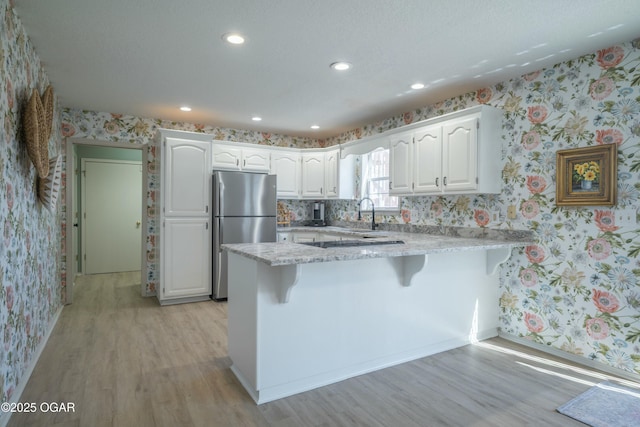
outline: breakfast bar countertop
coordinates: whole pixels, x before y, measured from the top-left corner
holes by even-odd
[[[288,227],[280,230],[280,243],[228,244],[222,246],[228,255],[229,296],[228,301],[228,353],[232,363],[231,370],[256,403],[261,404],[363,374],[492,337],[497,335],[499,313],[498,300],[499,281],[498,266],[507,261],[515,248],[530,244],[532,236],[518,231],[468,227],[431,229],[412,227],[396,230],[386,223],[375,231],[360,228],[316,227]],[[327,243],[339,245],[325,248],[311,245]],[[362,242],[366,246],[338,246]],[[374,244],[401,240],[399,244]]]
[[[299,243],[284,242],[227,244],[221,246],[223,250],[245,256],[251,259],[262,262],[270,266],[290,265],[363,259],[397,257],[468,251],[500,249],[508,249],[525,246],[531,243],[531,239],[526,237],[519,239],[504,239],[492,237],[454,237],[445,235],[383,231],[376,231],[345,229],[337,227],[325,227],[321,232],[341,235],[347,239],[357,238],[367,242],[367,246],[358,246],[325,248],[315,247]],[[392,244],[372,245],[370,241],[383,241],[398,240],[405,242],[401,244]],[[320,231],[309,227],[300,229],[296,227],[286,231]]]

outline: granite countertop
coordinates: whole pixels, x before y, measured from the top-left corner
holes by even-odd
[[[526,246],[532,242],[531,238],[527,235],[517,238],[506,239],[497,237],[468,237],[387,231],[356,230],[337,227],[300,227],[304,230],[297,230],[298,226],[285,229],[288,231],[313,231],[331,234],[338,234],[348,238],[366,238],[367,242],[372,240],[379,241],[402,240],[405,244],[395,244],[347,247],[321,248],[298,243],[281,242],[273,243],[247,243],[222,245],[222,249],[274,266],[350,260],[374,258],[395,257],[441,253],[509,248]]]

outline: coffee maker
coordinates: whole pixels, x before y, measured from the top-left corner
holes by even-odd
[[[313,206],[312,219],[312,226],[326,226],[325,217],[325,206],[324,202],[314,202],[312,206]]]

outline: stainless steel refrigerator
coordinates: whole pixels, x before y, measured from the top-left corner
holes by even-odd
[[[221,244],[272,242],[277,241],[276,220],[277,203],[276,198],[276,176],[256,173],[232,172],[215,171],[213,175],[213,265],[213,291],[212,298],[219,301],[227,299],[229,283],[228,278],[227,253],[221,250]]]

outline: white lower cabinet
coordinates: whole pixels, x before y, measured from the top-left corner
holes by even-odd
[[[296,232],[293,236],[293,242],[296,243],[314,242],[317,241],[318,234],[317,233],[309,232]]]
[[[338,234],[326,233],[322,231],[298,231],[294,232],[288,231],[278,231],[278,242],[303,243],[311,242],[334,241],[339,241],[343,239],[343,236]]]
[[[319,232],[321,233],[317,233],[317,236],[316,241],[339,241],[343,240],[343,236],[335,234],[327,233]]]
[[[161,289],[157,290],[161,304],[166,304],[174,302],[186,302],[190,300],[208,299],[211,292],[211,277],[210,273],[211,263],[211,232],[208,218],[166,218],[163,223],[162,261],[163,269],[163,277]]]
[[[282,232],[278,231],[277,234],[277,241],[280,242],[292,242],[292,233],[288,232]]]

